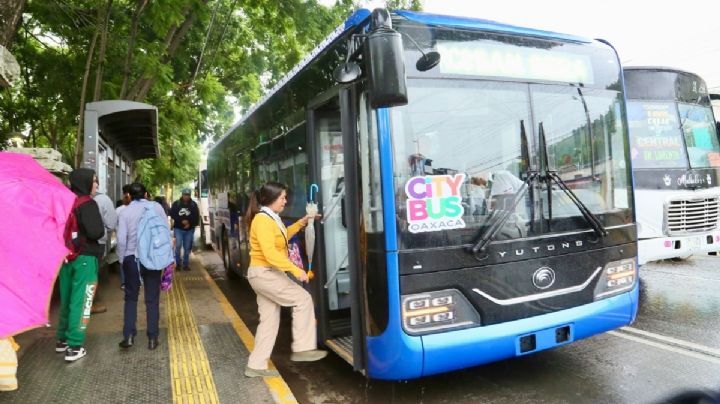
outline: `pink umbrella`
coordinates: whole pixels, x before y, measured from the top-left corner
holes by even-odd
[[[0,339],[48,323],[50,298],[55,280],[65,256],[68,252],[63,241],[63,230],[75,197],[69,189],[28,155],[0,152],[0,204],[3,208],[4,223],[0,224],[0,305],[2,312],[0,319]]]

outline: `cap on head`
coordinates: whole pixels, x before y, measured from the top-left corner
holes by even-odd
[[[188,188],[184,188],[182,191],[182,195],[191,195],[191,190]]]

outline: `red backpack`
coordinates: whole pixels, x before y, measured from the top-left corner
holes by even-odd
[[[82,205],[92,200],[92,196],[86,195],[76,197],[64,229],[63,236],[65,244],[69,251],[70,251],[66,257],[66,263],[75,260],[80,254],[81,248],[86,242],[85,237],[79,234],[79,228],[77,219],[76,210]]]

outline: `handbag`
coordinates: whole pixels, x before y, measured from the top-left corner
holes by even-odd
[[[290,242],[288,245],[288,253],[290,261],[300,269],[304,269],[304,266],[298,243],[294,242]]]
[[[167,291],[171,288],[174,272],[174,263],[167,266],[163,271],[161,276],[161,280],[160,289],[163,291]]]

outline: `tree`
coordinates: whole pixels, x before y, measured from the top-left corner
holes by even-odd
[[[0,92],[0,135],[27,133],[38,146],[49,146],[60,150],[68,162],[74,162],[83,147],[79,144],[85,100],[110,99],[128,99],[157,105],[159,113],[159,146],[161,158],[139,163],[139,174],[151,189],[182,183],[194,178],[199,155],[199,141],[220,137],[234,120],[233,108],[247,108],[253,103],[348,15],[353,5],[352,0],[342,0],[329,9],[312,0],[61,0],[55,1],[29,0],[25,12],[26,18],[20,26],[16,40],[17,56],[23,66],[21,84],[15,89]]]
[[[418,11],[422,11],[422,7],[421,0],[386,0],[386,7],[392,10],[405,10]]]
[[[19,23],[22,17],[22,13],[25,6],[26,0],[3,0],[0,4],[0,45],[10,49]]]

